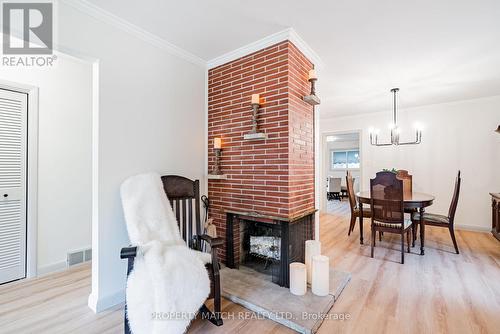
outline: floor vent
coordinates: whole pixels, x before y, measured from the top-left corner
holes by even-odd
[[[85,250],[81,250],[70,253],[67,254],[67,264],[68,266],[72,266],[92,259],[92,253],[91,249],[87,249]]]
[[[92,250],[90,249],[88,249],[84,251],[84,261],[88,261],[92,260]]]

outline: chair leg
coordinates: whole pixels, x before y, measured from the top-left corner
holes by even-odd
[[[416,222],[412,221],[412,247],[415,247],[415,244],[417,235],[417,231],[418,225],[417,226]]]
[[[219,326],[223,325],[223,321],[221,315],[221,288],[220,283],[219,266],[217,263],[217,267],[215,271],[214,269],[214,278],[213,276],[214,284],[214,312],[215,318],[212,322],[214,325]]]
[[[406,233],[407,235],[407,252],[410,253],[410,230],[412,229],[408,229]]]
[[[130,326],[127,317],[127,305],[125,302],[125,306],[124,325],[124,333],[127,334],[132,334],[131,329],[130,331]]]
[[[376,233],[375,228],[374,230],[372,226],[371,240],[372,238],[371,247],[371,258],[375,257],[374,256],[374,249],[375,245]]]
[[[200,314],[202,315],[202,319],[204,319],[208,320],[213,324],[217,326],[221,326],[223,323],[222,317],[221,319],[220,314],[221,313],[211,312],[209,309],[205,304],[203,304],[200,309]]]
[[[215,325],[220,326],[223,324],[223,321],[221,317],[221,297],[219,292],[216,297],[214,299],[214,312],[216,319],[216,320],[214,323]]]
[[[221,294],[220,279],[219,270],[220,266],[217,260],[216,250],[212,250],[212,264],[206,267],[212,271],[212,282],[214,286],[213,296],[214,304],[214,312],[211,312],[205,304],[199,309],[203,319],[207,319],[213,324],[217,326],[223,325],[223,321],[221,315]]]
[[[401,235],[401,264],[404,264],[404,252],[405,254],[404,249],[404,231]]]
[[[453,225],[450,225],[449,229],[452,240],[456,253],[459,254],[459,251],[455,236],[454,232],[454,228]]]
[[[355,228],[356,216],[355,217],[352,213],[351,215],[350,226],[349,225],[348,237],[354,229]]]

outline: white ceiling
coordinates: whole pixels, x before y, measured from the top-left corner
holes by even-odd
[[[327,117],[390,110],[392,101],[389,91],[391,87],[400,87],[401,108],[495,95],[500,95],[500,0],[426,0],[412,1],[390,0],[318,0],[314,1],[294,0],[209,0],[188,0],[176,1],[154,0],[131,1],[115,0],[89,0],[94,4],[204,59],[209,60],[291,26],[316,51],[325,64],[318,82],[318,95],[322,98],[321,115]]]

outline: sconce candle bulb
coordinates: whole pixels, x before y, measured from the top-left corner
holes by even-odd
[[[260,102],[260,95],[258,94],[252,94],[251,101],[252,104],[259,104]]]
[[[317,77],[315,69],[310,69],[312,70],[309,70],[308,76],[308,80],[316,80],[317,78]]]
[[[222,138],[214,138],[214,149],[221,149],[222,144],[221,139]]]

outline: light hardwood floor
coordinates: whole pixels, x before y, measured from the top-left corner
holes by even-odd
[[[331,311],[338,314],[349,314],[350,320],[325,320],[318,333],[498,333],[500,326],[500,244],[490,234],[464,231],[458,231],[457,236],[461,254],[455,255],[447,230],[427,227],[427,244],[425,256],[417,255],[417,247],[406,256],[404,265],[399,264],[399,244],[397,236],[384,235],[384,241],[377,244],[374,260],[369,257],[371,247],[359,245],[358,225],[353,235],[347,237],[349,209],[345,201],[335,207],[334,214],[326,214],[321,217],[321,237],[324,253],[331,257],[331,265],[352,273],[352,279]],[[90,265],[82,265],[68,271],[51,275],[30,281],[21,281],[0,286],[0,333],[123,333],[122,308],[95,315],[87,308],[87,298],[90,291]],[[223,327],[215,327],[206,321],[196,320],[190,328],[190,333],[294,333],[288,329],[269,320],[255,319],[238,319],[238,312],[244,312],[244,308],[224,300],[223,311],[236,314],[236,318],[227,320]],[[368,238],[369,226],[366,220],[366,237]]]

